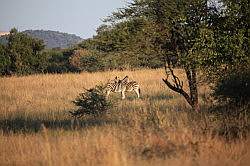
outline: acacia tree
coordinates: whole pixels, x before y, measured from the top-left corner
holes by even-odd
[[[104,66],[109,69],[113,68],[134,67],[132,68],[145,67],[156,68],[164,66],[164,60],[163,62],[157,53],[153,53],[153,44],[149,42],[152,38],[154,31],[152,31],[152,25],[149,21],[142,18],[135,18],[120,22],[109,25],[101,25],[97,30],[97,35],[90,39],[83,41],[80,45],[80,47],[86,49],[94,51],[98,56],[102,58]]]
[[[197,71],[202,64],[203,60],[209,58],[211,53],[213,55],[214,44],[212,38],[213,34],[210,28],[212,20],[217,14],[216,8],[209,5],[208,1],[204,0],[173,1],[170,0],[135,0],[125,8],[121,9],[114,13],[108,20],[114,22],[118,20],[118,22],[123,21],[128,21],[140,18],[142,18],[151,23],[150,29],[146,28],[144,29],[149,31],[144,34],[151,34],[146,36],[150,36],[150,41],[153,46],[151,49],[152,52],[157,53],[160,57],[164,56],[165,64],[166,76],[163,80],[170,89],[182,95],[195,111],[199,111],[197,79]],[[175,75],[173,67],[177,65],[183,68],[187,76],[189,90],[187,92],[183,88],[183,81],[179,79],[177,75]],[[138,40],[142,40],[143,36],[136,36]],[[140,43],[137,43],[135,46],[139,47]],[[142,48],[140,51],[144,51]]]

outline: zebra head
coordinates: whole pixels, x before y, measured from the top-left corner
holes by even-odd
[[[123,79],[119,79],[119,77],[117,76],[112,80],[110,81],[116,84],[121,84],[122,83],[123,84],[129,82],[128,77],[129,76],[125,76]]]
[[[118,76],[116,76],[114,80],[114,81],[116,84],[120,82],[120,80]]]
[[[121,81],[122,83],[126,83],[129,82],[128,77],[129,76],[125,76]]]

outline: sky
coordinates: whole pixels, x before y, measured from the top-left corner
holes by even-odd
[[[96,28],[102,24],[102,20],[108,16],[114,11],[118,8],[124,7],[127,4],[128,0],[0,0],[0,31],[8,31],[12,28],[15,27],[20,31],[33,29],[31,30],[51,30],[75,34],[85,39],[92,37],[95,33]]]

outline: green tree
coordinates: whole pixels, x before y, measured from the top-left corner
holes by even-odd
[[[213,39],[215,46],[215,53],[217,53],[210,56],[211,61],[206,61],[206,68],[207,78],[209,78],[209,82],[212,82],[213,87],[214,91],[213,95],[220,101],[227,104],[230,103],[239,105],[243,104],[247,104],[249,102],[250,94],[249,80],[250,74],[249,37],[249,2],[246,0],[241,0],[237,1],[231,0],[221,0],[221,8],[219,16],[213,19],[213,24],[212,28],[214,35]]]
[[[103,59],[106,68],[112,69],[113,68],[125,68],[129,66],[133,68],[146,67],[156,68],[161,67],[164,63],[162,60],[163,58],[156,54],[151,48],[153,47],[150,41],[153,32],[151,31],[150,27],[150,23],[146,20],[142,18],[136,18],[138,19],[129,20],[125,22],[120,22],[116,24],[104,25],[100,26],[97,30],[97,35],[90,39],[83,41],[79,46],[85,49],[95,50],[95,53]]]
[[[10,65],[10,59],[8,55],[7,57],[6,51],[6,47],[4,45],[0,44],[0,75],[4,75],[8,74]]]
[[[92,72],[100,70],[104,69],[103,68],[102,62],[100,58],[101,57],[96,56],[94,52],[84,49],[76,49],[78,50],[74,50],[72,55],[71,55],[69,59],[70,65],[76,69],[78,71],[85,71]]]
[[[35,39],[23,33],[18,32],[17,29],[13,28],[10,32],[10,34],[8,38],[8,43],[6,49],[7,55],[9,56],[11,63],[10,67],[10,71],[13,73],[20,74],[28,74],[38,72],[43,72],[44,68],[42,65],[43,64],[45,59],[42,56],[41,52],[44,48],[44,44],[42,40]]]
[[[246,69],[250,64],[249,49],[249,9],[249,4],[247,0],[241,0],[237,1],[231,0],[222,0],[221,4],[221,8],[220,12],[218,16],[213,18],[213,25],[211,26],[213,31],[213,40],[215,45],[214,50],[215,53],[211,55],[209,59],[204,63],[208,68],[207,72],[209,77],[211,81],[215,81],[222,76],[227,73],[239,68],[244,70],[244,65]]]
[[[209,50],[213,50],[213,40],[209,40],[213,34],[210,27],[213,16],[217,14],[215,8],[209,5],[207,0],[174,1],[166,0],[134,0],[130,5],[114,13],[109,19],[109,21],[128,21],[142,18],[148,22],[150,26],[144,28],[144,34],[151,34],[149,35],[132,36],[138,41],[149,41],[149,44],[145,45],[148,47],[141,47],[140,42],[135,45],[145,52],[155,53],[159,57],[164,57],[165,66],[167,78],[163,80],[170,89],[183,95],[194,110],[199,111],[197,79],[197,71],[203,65],[203,60],[209,57],[212,52]],[[175,75],[173,67],[177,65],[182,67],[185,71],[188,82],[189,91],[184,91],[182,81]]]
[[[51,49],[53,50],[48,50],[44,51],[44,53],[47,57],[47,67],[46,72],[51,73],[57,73],[72,72],[76,72],[78,71],[74,65],[73,67],[71,63],[70,65],[70,59],[73,54],[74,49]]]

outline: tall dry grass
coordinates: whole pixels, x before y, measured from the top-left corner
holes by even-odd
[[[250,161],[249,154],[250,143],[248,135],[237,135],[237,140],[229,141],[219,134],[231,126],[240,130],[249,124],[249,118],[243,113],[235,118],[228,120],[222,116],[218,117],[213,114],[204,113],[200,114],[193,113],[182,97],[168,89],[161,80],[164,75],[164,70],[144,70],[134,71],[117,71],[74,74],[58,74],[36,75],[21,77],[0,78],[0,165],[109,165],[113,166],[118,165],[208,165],[248,165]],[[142,91],[142,98],[137,100],[135,94],[129,93],[126,100],[120,100],[120,94],[112,94],[112,100],[116,106],[107,115],[95,118],[87,117],[81,119],[77,128],[73,128],[71,118],[68,114],[69,110],[76,109],[71,101],[85,88],[89,88],[116,76],[123,77],[127,75],[140,83]],[[208,86],[204,86],[200,89],[202,109],[207,109],[206,96],[209,90]],[[184,74],[178,69],[179,76],[184,79]]]

